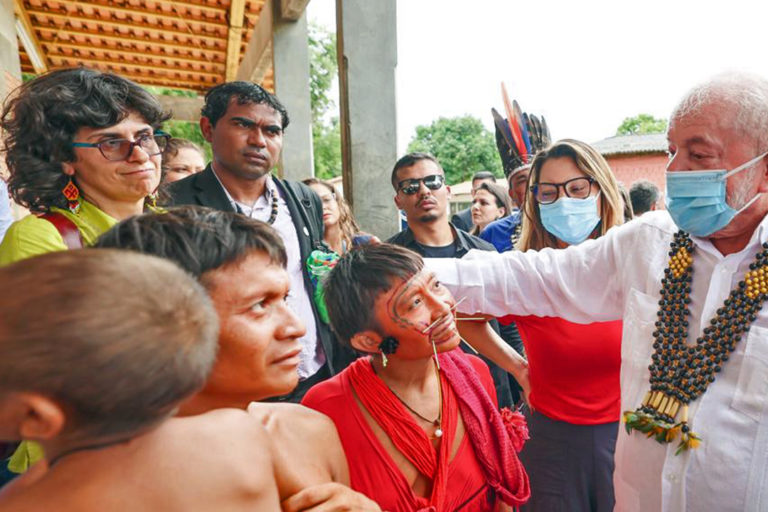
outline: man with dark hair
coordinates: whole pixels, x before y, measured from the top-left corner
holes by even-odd
[[[405,212],[408,223],[408,227],[388,240],[391,244],[400,245],[412,250],[424,257],[441,258],[461,258],[472,249],[477,249],[494,251],[494,246],[455,227],[448,219],[448,202],[450,198],[450,189],[445,183],[444,171],[437,160],[431,155],[424,153],[411,153],[402,157],[395,165],[392,172],[391,180],[396,193],[394,200],[397,207]],[[497,389],[499,403],[503,406],[511,405],[514,400],[508,376],[503,370],[488,360],[484,360],[491,369]],[[522,342],[516,328],[512,325],[509,330],[504,332],[504,339],[520,353]],[[499,332],[498,324],[495,320],[491,322],[495,331]]]
[[[298,405],[257,403],[252,401],[288,394],[297,386],[301,336],[305,333],[304,325],[287,304],[291,283],[286,267],[286,251],[278,232],[265,223],[234,213],[193,206],[173,208],[168,213],[142,215],[124,221],[98,239],[97,246],[133,250],[171,260],[195,277],[208,291],[219,319],[219,353],[212,373],[204,387],[181,405],[179,415],[188,416],[228,407],[246,409],[264,425],[269,435],[271,451],[274,455],[274,472],[284,510],[303,510],[322,503],[323,510],[379,510],[370,501],[349,489],[348,471],[341,446],[332,423],[322,415]]]
[[[204,171],[169,185],[168,189],[173,204],[206,206],[224,211],[237,212],[272,225],[279,233],[285,245],[293,293],[287,300],[307,325],[307,333],[301,338],[302,350],[299,372],[302,381],[292,394],[281,399],[297,402],[310,386],[329,377],[352,358],[351,354],[335,346],[329,329],[319,316],[317,306],[312,299],[314,291],[305,263],[312,251],[323,247],[322,205],[316,194],[308,187],[300,183],[276,178],[270,174],[279,158],[282,147],[283,133],[289,122],[286,111],[277,98],[255,83],[239,81],[218,85],[207,92],[200,122],[202,133],[212,148],[213,160]]]
[[[83,251],[62,251],[28,259],[0,269],[0,388],[0,440],[34,440],[42,445],[47,459],[0,491],[0,509],[6,511],[54,510],[64,512],[99,512],[109,510],[205,511],[214,510],[280,510],[266,434],[258,422],[242,411],[222,410],[189,418],[171,418],[181,402],[204,386],[216,357],[217,319],[210,301],[201,287],[176,265],[158,258],[120,251],[90,249]]]
[[[651,182],[646,180],[641,180],[633,183],[630,188],[629,194],[633,211],[635,216],[639,216],[646,212],[656,210],[658,206],[659,190],[657,186]]]
[[[455,227],[469,233],[473,226],[471,214],[471,208],[467,208],[458,212],[451,217],[451,221]],[[496,178],[491,171],[481,171],[473,174],[472,182],[471,197],[474,197],[476,191],[482,183],[496,183]]]
[[[513,249],[520,235],[522,223],[522,208],[525,198],[531,166],[527,164],[514,169],[507,177],[509,187],[508,193],[517,208],[510,215],[492,222],[479,234],[480,238],[492,244],[498,252],[505,252]]]

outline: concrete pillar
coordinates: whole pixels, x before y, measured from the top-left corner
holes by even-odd
[[[337,0],[337,33],[340,87],[340,103],[344,192],[362,229],[385,239],[397,232],[398,222],[397,212],[393,200],[393,190],[390,184],[390,172],[397,158],[396,133],[395,71],[397,63],[396,0]]]
[[[314,172],[311,124],[311,112],[309,86],[309,55],[306,10],[294,21],[285,19],[280,13],[280,2],[273,1],[274,16],[273,33],[273,57],[275,94],[288,111],[290,124],[284,134],[282,158],[278,168],[281,176],[288,179],[297,180],[313,176]]]
[[[4,100],[8,93],[21,83],[21,72],[16,30],[15,26],[14,5],[13,0],[0,0],[0,67],[3,71],[3,75],[0,79],[0,100]]]

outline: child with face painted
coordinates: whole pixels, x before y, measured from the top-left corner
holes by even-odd
[[[532,410],[528,416],[531,439],[520,455],[530,475],[532,495],[527,508],[534,512],[556,510],[566,507],[574,511],[611,511],[614,505],[613,460],[620,409],[619,375],[622,328],[622,321],[578,324],[553,317],[510,316],[499,319],[502,323],[514,320],[520,332],[528,359],[531,390],[529,400]],[[516,248],[523,251],[568,247],[602,235],[610,228],[623,223],[623,208],[617,183],[608,164],[598,152],[584,142],[565,139],[538,153],[532,164],[523,215],[521,238]],[[552,449],[567,443],[568,449]]]
[[[203,387],[216,357],[218,325],[214,309],[201,286],[174,264],[153,257],[114,250],[84,250],[56,252],[31,258],[0,269],[0,393],[0,441],[33,440],[41,444],[47,457],[0,491],[0,511],[15,512],[54,510],[58,512],[185,511],[276,511],[280,509],[267,436],[260,424],[244,411],[224,409],[190,418],[171,418],[181,402]]]
[[[508,410],[498,411],[493,381],[484,362],[457,349],[461,340],[456,328],[455,300],[433,275],[422,270],[423,260],[410,250],[386,243],[356,248],[341,259],[325,281],[325,296],[331,323],[341,341],[370,356],[359,359],[335,377],[312,388],[302,403],[329,416],[336,425],[349,465],[351,487],[377,502],[382,509],[394,512],[437,510],[495,511],[505,504],[517,507],[529,498],[528,477],[516,455],[528,434],[521,416]]]

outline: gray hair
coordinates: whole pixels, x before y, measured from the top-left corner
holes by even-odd
[[[714,76],[709,80],[692,88],[683,98],[674,110],[671,116],[672,120],[697,114],[706,105],[718,103],[733,111],[735,115],[731,119],[732,126],[747,136],[755,139],[758,151],[768,150],[768,80],[757,75],[745,73],[727,72]]]

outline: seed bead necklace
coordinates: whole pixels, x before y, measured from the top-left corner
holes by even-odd
[[[768,295],[768,243],[764,243],[744,277],[730,293],[693,346],[687,344],[690,311],[694,245],[687,233],[679,230],[674,236],[669,253],[670,259],[661,282],[661,296],[655,325],[652,361],[650,365],[650,389],[637,410],[623,413],[627,433],[636,430],[663,443],[669,443],[681,437],[676,454],[699,445],[702,439],[691,431],[688,422],[688,405],[703,394],[715,378],[744,334],[748,332]]]

